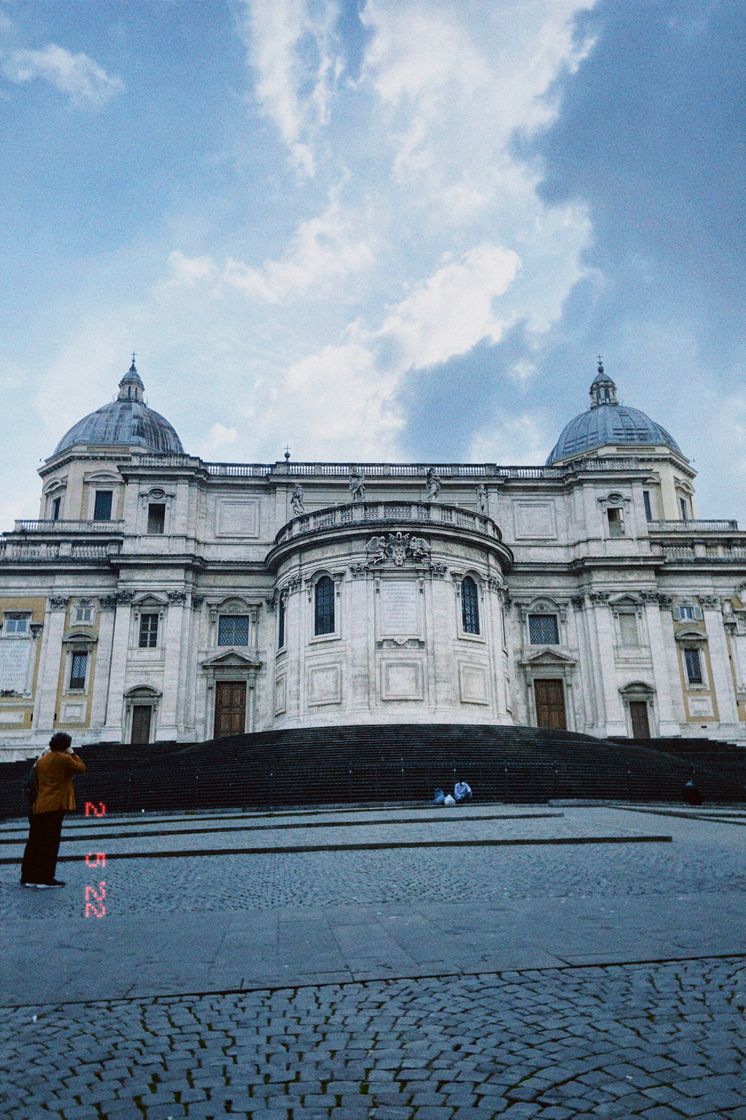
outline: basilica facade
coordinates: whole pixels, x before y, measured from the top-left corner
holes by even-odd
[[[73,425],[41,468],[40,518],[20,521],[0,539],[0,760],[36,754],[54,730],[67,730],[77,742],[199,741],[254,730],[375,723],[475,723],[561,727],[604,737],[703,736],[746,743],[746,536],[733,521],[707,521],[696,516],[694,470],[672,436],[643,412],[619,402],[615,384],[599,364],[587,408],[565,426],[545,465],[294,462],[288,458],[271,464],[209,463],[186,453],[172,425],[145,403],[143,383],[133,361],[114,399]]]

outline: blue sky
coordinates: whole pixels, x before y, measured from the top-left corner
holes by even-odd
[[[746,386],[744,382],[744,4],[736,0],[136,0],[0,0],[0,251],[1,529],[37,511],[39,484],[34,470],[71,424],[111,398],[134,348],[150,404],[171,419],[188,451],[216,460],[274,461],[289,442],[294,458],[542,462],[568,419],[585,408],[599,350],[624,402],[640,407],[669,429],[698,468],[699,515],[746,517]]]

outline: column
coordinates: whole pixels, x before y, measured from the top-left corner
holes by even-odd
[[[43,643],[39,667],[32,725],[35,731],[51,733],[55,723],[60,664],[68,598],[50,596],[48,600],[42,639]]]
[[[720,726],[728,727],[727,734],[733,735],[739,726],[738,714],[728,653],[725,630],[719,601],[713,596],[700,596],[699,600],[702,605],[708,641],[713,680],[713,686],[717,702]]]
[[[661,737],[680,735],[680,725],[675,716],[664,633],[659,602],[660,596],[655,592],[643,592],[642,595],[652,660],[656,697],[658,733]],[[651,733],[655,730],[651,725]]]
[[[178,737],[178,716],[180,672],[182,658],[184,609],[187,594],[183,591],[173,591],[168,593],[168,609],[166,619],[166,632],[164,640],[165,652],[165,662],[163,678],[163,691],[156,734],[156,741],[173,740]]]
[[[595,639],[595,678],[597,685],[597,694],[603,701],[604,717],[596,733],[605,737],[613,735],[625,736],[628,732],[622,701],[618,687],[611,620],[608,604],[608,592],[590,592],[591,609],[589,616],[589,629]]]
[[[89,730],[93,731],[98,728],[103,729],[106,718],[106,710],[109,680],[109,673],[113,651],[114,622],[116,607],[116,595],[102,597],[99,601],[99,615],[98,638],[95,656],[95,672],[93,684]]]
[[[126,674],[126,666],[130,635],[130,620],[133,591],[120,591],[116,597],[116,610],[114,622],[107,695],[105,724],[101,736],[101,742],[121,742],[123,734],[123,702]]]

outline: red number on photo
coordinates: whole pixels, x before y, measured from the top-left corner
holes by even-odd
[[[106,911],[104,900],[106,897],[106,881],[100,881],[97,889],[96,886],[86,885],[85,892],[86,905],[85,906],[85,918],[91,917],[100,918],[105,917]]]
[[[92,853],[93,852],[88,852],[85,857],[86,865],[90,868],[98,865],[105,866],[106,862],[106,854],[102,852]],[[91,862],[92,858],[94,862]]]
[[[97,809],[95,804],[87,801],[85,804],[84,816],[88,816],[103,817],[106,812],[106,806],[103,802],[99,802]]]

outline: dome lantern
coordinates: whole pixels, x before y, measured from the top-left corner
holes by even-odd
[[[135,361],[136,354],[133,352],[131,365],[129,369],[119,382],[119,389],[118,400],[134,400],[139,402],[143,402],[144,396],[144,384],[136,368]]]

